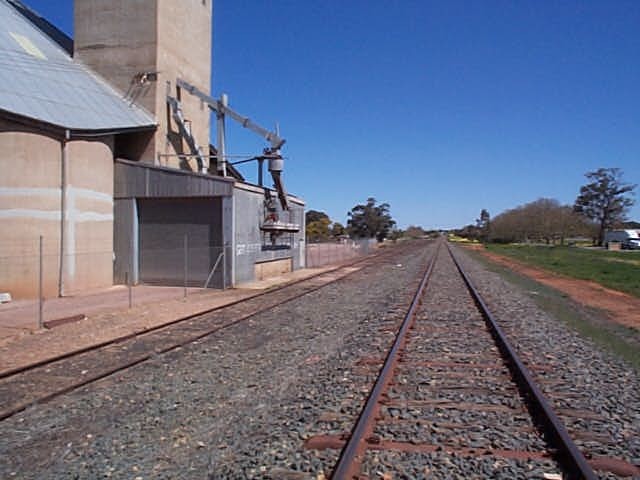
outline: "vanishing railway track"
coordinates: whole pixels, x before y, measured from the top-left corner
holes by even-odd
[[[362,358],[359,363],[363,379],[375,377],[375,382],[350,433],[312,436],[306,440],[305,447],[312,450],[340,449],[340,455],[331,475],[333,480],[378,478],[505,478],[592,479],[599,478],[594,468],[605,478],[634,475],[634,466],[618,459],[600,458],[587,460],[572,438],[531,374],[544,365],[522,361],[448,246],[448,254],[442,246],[435,253],[404,319],[392,327],[398,332],[385,358]]]
[[[393,251],[387,251],[373,256],[365,257],[322,273],[283,285],[236,302],[175,320],[148,330],[121,337],[96,345],[0,374],[0,422],[35,404],[45,402],[99,380],[137,365],[159,355],[176,349],[232,326],[347,277],[362,267],[386,261]]]

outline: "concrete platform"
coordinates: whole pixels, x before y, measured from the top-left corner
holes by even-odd
[[[71,317],[80,317],[50,329],[39,329],[38,324],[38,302],[34,300],[20,300],[0,305],[0,372],[100,343],[166,323],[178,318],[195,314],[253,296],[263,290],[330,270],[335,267],[303,269],[270,279],[240,285],[236,288],[223,291],[211,289],[189,288],[185,299],[183,287],[163,287],[143,285],[132,287],[132,308],[129,308],[128,290],[124,285],[74,296],[44,300],[43,319],[49,321]]]

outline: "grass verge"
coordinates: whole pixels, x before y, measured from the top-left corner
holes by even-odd
[[[517,286],[535,302],[537,306],[559,320],[563,322],[583,336],[591,340],[605,350],[623,359],[631,365],[636,371],[640,372],[640,332],[632,328],[623,326],[610,321],[604,312],[577,304],[561,292],[492,262],[480,254],[470,250],[465,250],[466,253],[483,264],[490,270],[498,274],[506,281]]]
[[[634,296],[640,298],[640,252],[632,251],[621,252],[570,247],[552,246],[506,245],[489,244],[485,246],[488,251],[507,256],[527,264],[543,268],[564,275],[575,278],[594,281],[608,288],[624,292]]]

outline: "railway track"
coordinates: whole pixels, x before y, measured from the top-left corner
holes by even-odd
[[[594,478],[580,474],[542,418],[529,390],[513,380],[512,361],[507,362],[448,252],[441,245],[419,298],[411,307],[413,325],[405,327],[406,337],[396,350],[397,359],[376,402],[370,393],[428,262],[437,244],[399,247],[374,260],[335,271],[325,277],[299,283],[150,333],[77,355],[0,380],[0,401],[22,393],[32,396],[16,404],[20,409],[94,382],[72,394],[6,419],[0,450],[7,461],[0,476],[21,475],[25,478],[74,474],[80,478],[94,478],[107,473],[126,478],[132,470],[147,478],[188,478],[333,479],[546,478]],[[567,362],[564,371],[552,362],[555,350],[540,347],[539,336],[528,339],[521,323],[509,321],[521,312],[508,300],[505,308],[492,294],[507,296],[498,282],[484,282],[483,270],[460,254],[461,260],[499,315],[501,325],[569,431],[599,478],[616,479],[636,475],[637,467],[616,458],[635,462],[636,447],[593,448],[602,431],[583,431],[597,413],[607,414],[592,403],[573,405],[588,375],[583,364]],[[635,432],[633,408],[620,410],[619,422],[605,415],[596,421],[610,431]],[[368,397],[373,404],[373,421],[357,435],[353,427]],[[580,385],[569,389],[572,367],[578,375]],[[349,276],[349,280],[331,287],[330,283]],[[350,438],[353,442],[351,461],[347,452]],[[529,316],[521,321],[534,324],[537,318]],[[339,462],[345,462],[346,472],[338,472]],[[304,301],[291,301],[309,293]]]
[[[339,450],[340,454],[331,474],[333,480],[380,478],[387,480],[403,478],[522,478],[573,479],[617,478],[634,475],[635,467],[619,459],[599,458],[588,461],[573,440],[534,378],[545,367],[529,357],[527,363],[521,359],[450,249],[441,246],[434,255],[406,316],[384,330],[392,328],[398,333],[384,357],[361,358],[359,362],[360,378],[364,381],[374,378],[373,386],[351,431],[336,435],[316,435],[306,439],[305,448],[312,450]]]
[[[45,402],[99,380],[135,366],[161,354],[169,352],[237,324],[244,322],[257,315],[296,299],[347,277],[362,267],[386,261],[393,252],[388,251],[374,256],[366,257],[305,279],[294,281],[236,302],[175,320],[145,331],[121,337],[96,345],[0,374],[0,422],[26,409],[32,405]]]

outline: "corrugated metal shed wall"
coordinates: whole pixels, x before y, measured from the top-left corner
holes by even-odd
[[[280,212],[282,221],[296,223],[301,226],[301,231],[294,234],[283,234],[291,237],[287,239],[290,248],[271,249],[269,240],[263,234],[259,228],[263,221],[264,207],[264,194],[259,192],[259,189],[252,189],[234,188],[235,243],[235,278],[238,283],[254,281],[255,263],[291,258],[293,270],[304,267],[304,205],[298,201],[290,203],[290,212],[286,213]]]
[[[124,282],[124,272],[128,273],[133,282],[161,283],[167,285],[182,285],[184,280],[184,236],[188,235],[188,280],[190,285],[203,286],[211,269],[221,251],[223,243],[231,244],[232,209],[230,209],[234,180],[208,176],[135,162],[117,160],[115,165],[114,206],[115,210],[114,247],[116,254],[114,275],[117,281]],[[213,276],[210,286],[221,287],[224,268],[221,263]],[[228,246],[226,286],[231,284],[231,250]]]
[[[202,175],[191,172],[155,166],[140,162],[133,162],[117,159],[115,167],[115,173],[114,198],[158,198],[187,197],[232,196],[234,180],[230,179]]]

